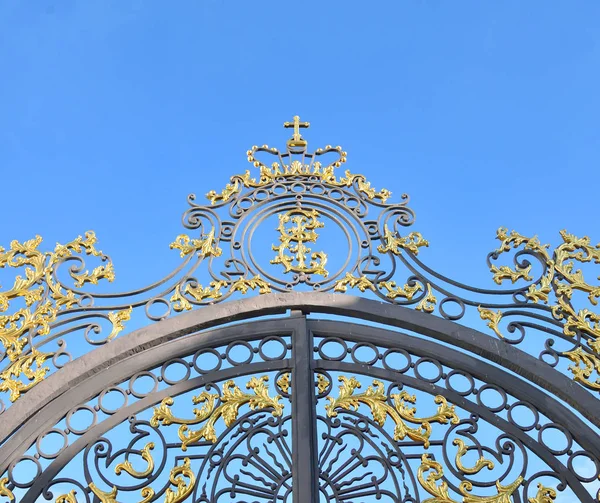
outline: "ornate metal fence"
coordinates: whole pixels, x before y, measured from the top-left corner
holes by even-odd
[[[96,293],[86,285],[114,279],[112,261],[98,250],[93,232],[44,253],[40,237],[0,250],[0,268],[18,273],[0,295],[0,494],[7,501],[103,502],[309,502],[505,502],[598,501],[600,466],[600,316],[595,312],[600,290],[588,281],[591,265],[600,263],[600,247],[561,231],[562,243],[553,250],[538,240],[499,228],[499,247],[486,258],[496,284],[511,283],[511,288],[475,288],[439,274],[420,260],[429,242],[417,232],[404,232],[415,221],[406,194],[395,204],[388,189],[375,190],[363,175],[335,173],[347,158],[341,147],[327,147],[310,152],[299,128],[309,126],[297,117],[285,126],[295,130],[284,152],[266,145],[248,150],[248,160],[259,172],[234,175],[222,191],[209,191],[206,205],[197,204],[192,194],[182,222],[190,233],[177,236],[171,245],[181,256],[181,266],[160,281],[128,293]],[[135,320],[146,327],[123,334]],[[99,261],[86,267],[84,258]]]

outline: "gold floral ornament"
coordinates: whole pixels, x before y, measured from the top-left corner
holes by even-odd
[[[395,423],[394,434],[394,440],[402,440],[408,436],[412,441],[422,442],[425,448],[429,447],[429,438],[431,434],[431,423],[451,424],[457,424],[459,419],[455,412],[454,407],[449,405],[444,397],[440,395],[434,396],[434,402],[439,405],[436,414],[422,418],[416,417],[416,408],[409,406],[416,402],[416,397],[404,391],[391,395],[393,406],[389,404],[382,381],[373,380],[373,386],[369,386],[365,392],[356,394],[354,392],[362,386],[355,377],[348,378],[340,375],[338,379],[342,384],[339,388],[338,397],[327,397],[329,403],[326,407],[328,417],[336,417],[339,410],[357,410],[361,403],[366,405],[370,408],[374,419],[380,426],[384,425],[389,415]],[[419,424],[415,429],[406,423]]]
[[[140,451],[141,458],[147,463],[147,468],[143,471],[139,471],[135,470],[130,460],[128,459],[116,466],[115,471],[116,475],[120,475],[123,471],[134,477],[140,479],[148,477],[152,472],[154,468],[154,460],[151,453],[155,446],[154,442],[149,442]]]
[[[174,242],[170,244],[170,249],[179,249],[182,258],[195,252],[204,257],[208,257],[212,256],[217,257],[222,254],[222,250],[217,245],[213,228],[203,239],[193,239],[186,235],[179,235]]]
[[[335,147],[328,145],[324,148],[320,148],[305,156],[313,159],[310,164],[305,164],[297,160],[292,160],[288,165],[283,161],[283,157],[279,150],[265,145],[253,147],[247,151],[247,159],[254,167],[259,168],[259,179],[252,178],[250,171],[231,177],[230,182],[221,192],[211,191],[206,194],[207,199],[214,205],[226,202],[241,192],[243,188],[256,188],[270,185],[282,178],[310,177],[330,186],[339,188],[356,186],[358,192],[371,201],[379,200],[383,205],[391,197],[391,193],[388,189],[375,190],[362,174],[352,174],[349,170],[345,170],[345,176],[338,179],[333,171],[346,162],[347,154],[340,145]],[[295,116],[293,122],[284,123],[285,127],[295,128],[292,138],[287,142],[287,149],[289,153],[304,153],[307,147],[307,143],[300,133],[300,128],[309,128],[309,123],[300,121],[299,117]],[[279,161],[268,166],[254,156],[258,152],[263,152],[275,156]],[[325,165],[315,159],[319,158],[327,153],[337,155],[337,159]]]
[[[42,241],[40,236],[24,242],[12,241],[8,250],[0,247],[0,268],[8,268],[23,269],[25,275],[16,275],[13,285],[6,290],[0,292],[0,343],[10,364],[0,372],[0,391],[9,392],[11,402],[15,400],[42,380],[50,369],[42,365],[56,353],[44,353],[33,347],[27,347],[30,340],[36,337],[48,335],[59,314],[79,306],[82,297],[56,280],[56,270],[60,262],[77,254],[106,258],[95,246],[97,240],[95,234],[89,230],[84,237],[80,236],[65,245],[57,244],[52,252],[42,252],[38,248]],[[99,280],[105,279],[112,283],[114,279],[113,263],[109,261],[104,265],[99,266],[90,271],[79,272],[69,269],[69,273],[78,288],[87,283],[97,284]],[[123,323],[130,319],[131,309],[115,312],[109,312],[107,316],[113,327],[107,340],[113,339],[124,328]]]
[[[15,501],[15,497],[11,490],[8,489],[7,485],[9,481],[8,477],[3,477],[5,478],[0,479],[0,496],[6,497],[10,501]]]
[[[269,396],[267,386],[268,376],[263,376],[259,378],[254,377],[246,384],[246,388],[252,390],[252,393],[244,393],[231,379],[223,384],[221,396],[204,391],[199,395],[192,398],[194,405],[203,404],[201,408],[193,409],[194,419],[184,419],[174,416],[171,409],[175,401],[170,397],[163,399],[159,406],[154,408],[153,416],[150,422],[155,427],[160,425],[181,424],[177,434],[182,442],[181,449],[185,451],[188,445],[203,439],[215,443],[217,439],[215,425],[218,419],[222,418],[227,427],[231,426],[237,419],[240,406],[247,404],[253,410],[272,409],[272,416],[281,416],[283,409],[283,404],[279,403],[281,395]],[[189,430],[189,425],[199,424],[205,422],[203,427],[195,431]]]
[[[302,274],[317,274],[327,278],[329,274],[325,267],[327,260],[327,255],[321,251],[311,253],[311,249],[305,243],[316,243],[318,235],[315,229],[323,228],[325,224],[318,219],[320,215],[316,209],[305,210],[298,208],[279,214],[279,225],[277,229],[280,234],[280,246],[272,245],[272,249],[278,253],[270,264],[282,264],[286,273],[291,271]],[[295,255],[289,255],[285,252],[288,251]],[[291,223],[291,227],[286,226]]]
[[[449,493],[448,484],[442,480],[438,485],[438,482],[444,477],[442,465],[436,461],[430,458],[430,454],[424,453],[421,458],[421,464],[419,467],[417,475],[420,485],[430,494],[435,497],[423,500],[423,503],[459,503],[458,500],[452,498]],[[523,482],[523,477],[519,476],[513,483],[505,486],[496,481],[496,488],[497,494],[488,496],[479,496],[470,494],[474,486],[469,481],[463,480],[459,487],[459,491],[462,496],[462,503],[512,503],[512,495]]]
[[[224,295],[238,291],[244,295],[250,290],[258,289],[260,295],[271,292],[271,287],[269,283],[257,275],[251,278],[242,277],[232,281],[219,280],[210,282],[208,286],[187,284],[181,292],[181,285],[177,285],[173,294],[170,299],[174,310],[178,312],[185,310],[191,310],[193,306],[185,296],[186,294],[193,298],[196,302],[209,301],[215,301],[221,299]],[[224,293],[222,289],[226,289]]]
[[[167,503],[180,503],[187,499],[192,492],[196,483],[196,478],[192,469],[190,459],[186,457],[183,460],[183,464],[172,468],[169,475],[169,483],[176,488],[166,488],[164,502]],[[114,485],[110,491],[104,491],[99,488],[92,482],[89,487],[93,494],[99,499],[101,503],[117,503],[118,489]],[[153,487],[146,486],[140,490],[143,499],[139,503],[146,503],[156,496]],[[78,503],[74,498],[74,491],[68,494],[60,497],[67,497],[72,494],[74,499],[62,500],[66,503]]]
[[[552,503],[556,499],[557,495],[556,491],[552,488],[545,487],[541,484],[537,484],[538,491],[535,497],[528,498],[528,503]]]
[[[560,232],[563,242],[550,254],[548,244],[542,245],[537,237],[528,238],[514,231],[510,232],[504,228],[498,228],[497,239],[501,241],[500,247],[494,252],[496,256],[520,248],[535,254],[545,265],[545,273],[539,281],[529,286],[524,297],[535,303],[541,302],[550,306],[555,319],[563,322],[563,332],[566,336],[575,337],[578,331],[584,335],[587,342],[587,348],[581,346],[563,354],[575,364],[569,367],[574,379],[590,389],[600,390],[600,314],[587,308],[576,309],[573,304],[573,293],[580,292],[586,294],[591,306],[597,306],[600,295],[600,285],[592,285],[586,279],[581,269],[577,269],[575,264],[593,263],[600,264],[600,245],[592,245],[588,237],[579,238],[564,231]],[[522,268],[517,265],[514,270],[505,265],[499,268],[492,266],[491,270],[494,274],[494,281],[499,284],[508,279],[514,282],[520,279],[530,280],[530,267]],[[503,316],[501,311],[495,312],[480,306],[479,310],[481,318],[488,321],[488,325],[501,339],[503,336],[498,326]],[[554,293],[555,302],[550,297]],[[594,372],[597,377],[592,381]]]

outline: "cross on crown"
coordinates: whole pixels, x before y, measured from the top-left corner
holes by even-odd
[[[293,128],[294,130],[293,137],[287,141],[287,146],[290,151],[295,152],[300,152],[306,150],[307,142],[302,137],[300,133],[300,128],[310,128],[310,122],[301,122],[299,117],[297,115],[293,117],[293,122],[284,122],[284,128]]]

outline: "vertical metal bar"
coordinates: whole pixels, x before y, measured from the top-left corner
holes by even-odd
[[[313,346],[312,335],[308,329],[306,318],[302,315],[293,336],[293,355],[294,367],[292,373],[292,426],[293,464],[292,468],[293,498],[294,503],[317,503],[319,499],[319,483],[316,420],[316,401],[313,368]]]

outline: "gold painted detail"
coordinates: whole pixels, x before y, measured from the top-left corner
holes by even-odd
[[[280,234],[280,246],[272,245],[272,249],[278,253],[270,263],[283,265],[285,273],[292,271],[298,273],[321,275],[326,278],[329,274],[325,267],[328,256],[323,252],[315,252],[311,253],[311,249],[307,247],[305,243],[316,243],[318,236],[315,229],[324,228],[324,223],[318,220],[320,215],[315,209],[307,210],[297,208],[279,214],[279,225],[277,229]],[[286,250],[295,255],[287,255]],[[291,223],[291,228],[286,226]]]
[[[541,484],[537,484],[538,491],[535,497],[528,498],[528,503],[552,503],[556,499],[557,495],[556,491],[552,488],[545,487]]]
[[[194,405],[203,404],[201,408],[193,410],[195,419],[182,419],[174,416],[171,409],[174,402],[171,397],[165,398],[158,407],[155,407],[151,423],[155,428],[160,425],[181,424],[178,434],[182,444],[181,448],[185,451],[188,445],[203,439],[215,443],[217,439],[215,425],[218,419],[222,418],[228,428],[238,417],[239,408],[247,403],[252,410],[272,409],[273,416],[281,416],[283,409],[283,404],[279,403],[281,396],[277,395],[270,397],[267,389],[268,376],[263,376],[259,378],[254,377],[246,384],[246,388],[253,391],[245,394],[232,379],[223,384],[221,396],[204,391],[199,395],[192,398]],[[189,425],[198,424],[207,421],[199,430],[193,431],[189,429]],[[220,401],[220,405],[216,405]]]
[[[47,359],[52,357],[55,353],[43,353],[32,347],[31,353],[21,355],[13,361],[5,370],[0,373],[0,392],[10,392],[9,399],[13,402],[17,400],[21,394],[29,390],[44,379],[50,367],[44,367],[43,364]],[[29,382],[22,382],[22,378],[26,378]]]
[[[110,492],[106,492],[99,489],[92,481],[89,485],[89,488],[100,501],[102,503],[118,503],[116,498],[118,494],[118,489],[114,485]]]
[[[438,423],[445,424],[449,422],[456,425],[460,420],[455,412],[454,407],[449,405],[444,397],[440,395],[435,396],[434,400],[439,406],[436,413],[432,416],[423,418],[416,417],[416,408],[409,406],[416,402],[416,397],[403,391],[390,397],[393,401],[393,406],[389,404],[385,392],[383,383],[377,380],[373,380],[373,386],[369,386],[364,393],[355,394],[355,390],[361,387],[360,381],[353,377],[349,378],[340,375],[338,379],[342,384],[339,388],[338,397],[327,397],[330,403],[326,407],[328,417],[336,417],[339,410],[357,410],[361,403],[366,405],[370,408],[374,420],[383,427],[388,416],[395,422],[394,439],[401,440],[408,436],[413,441],[423,442],[425,447],[429,447],[429,438],[431,434],[431,423]],[[417,428],[410,427],[407,423],[419,424]]]
[[[453,440],[453,444],[458,446],[458,450],[455,459],[455,463],[459,470],[464,473],[471,475],[479,473],[484,467],[486,467],[491,470],[494,468],[494,463],[490,460],[485,459],[483,456],[480,456],[473,467],[470,468],[465,466],[462,461],[462,458],[469,450],[464,441],[457,438]]]
[[[132,464],[128,458],[126,460],[115,467],[115,474],[120,475],[123,471],[136,478],[140,479],[148,477],[152,472],[154,468],[154,461],[150,452],[155,446],[154,442],[149,442],[140,451],[141,458],[148,464],[147,468],[143,471],[138,471],[134,469]]]
[[[289,372],[285,372],[287,373],[282,374],[280,378],[277,380],[277,384],[281,390],[285,393],[288,393],[291,385],[291,375]]]
[[[194,473],[191,467],[190,458],[183,458],[183,464],[172,468],[169,475],[169,482],[176,489],[166,488],[164,503],[181,503],[190,495],[194,488],[196,481]],[[92,482],[88,486],[95,496],[99,499],[101,503],[117,503],[118,489],[114,486],[107,492],[100,489]],[[140,503],[145,503],[151,500],[155,495],[154,488],[147,486],[141,489],[142,499]],[[68,495],[64,495],[59,498],[65,498],[60,503],[76,503],[75,495],[75,491],[71,491]],[[138,478],[139,473],[122,467],[123,470]],[[148,459],[152,459],[150,454]]]
[[[212,256],[217,257],[222,254],[222,250],[217,246],[214,231],[214,227],[203,239],[193,239],[186,235],[179,235],[174,242],[170,244],[170,249],[179,249],[181,258],[196,252],[204,257]]]
[[[345,277],[335,282],[334,291],[339,292],[347,292],[348,287],[353,288],[358,288],[361,292],[365,292],[367,289],[375,291],[375,285],[367,277],[363,276],[358,277],[347,271]]]
[[[330,381],[322,374],[317,374],[317,383],[316,383],[319,393],[325,393],[330,384]]]
[[[337,154],[337,158],[325,165],[315,160],[309,164],[305,164],[297,160],[293,160],[288,164],[284,164],[282,155],[278,149],[264,145],[251,147],[247,152],[247,159],[254,167],[259,168],[259,179],[252,178],[250,171],[231,177],[230,182],[221,192],[211,191],[205,195],[212,205],[228,201],[241,192],[242,188],[256,188],[271,185],[281,178],[304,177],[310,177],[330,186],[337,187],[355,187],[357,191],[369,200],[378,200],[384,204],[391,196],[391,192],[386,189],[376,190],[366,179],[364,175],[354,174],[347,170],[344,177],[337,178],[334,173],[334,169],[339,167],[346,162],[347,154],[340,145],[335,147],[328,145],[323,148],[319,148],[309,156],[314,159],[326,154]],[[300,128],[307,128],[310,124],[306,122],[301,122],[299,116],[295,116],[292,122],[285,122],[284,127],[294,129],[293,137],[287,142],[288,152],[295,153],[305,152],[307,143],[300,133]],[[273,162],[269,167],[255,156],[256,152],[265,152],[278,158],[280,162]]]
[[[591,389],[600,390],[600,314],[587,308],[576,309],[573,304],[575,292],[585,293],[591,306],[597,306],[600,295],[600,285],[592,285],[585,278],[582,270],[576,268],[576,263],[591,263],[600,264],[600,244],[591,246],[589,237],[579,238],[564,231],[560,232],[563,242],[550,254],[548,244],[541,244],[537,237],[528,238],[514,231],[510,232],[504,228],[498,228],[497,239],[501,241],[500,247],[494,252],[496,256],[514,249],[521,248],[537,256],[545,266],[545,273],[539,281],[529,286],[525,296],[534,303],[542,302],[550,306],[555,319],[563,322],[563,333],[572,338],[579,332],[586,336],[588,351],[581,347],[564,354],[576,364],[569,367],[576,381]],[[528,280],[530,269],[517,266],[514,270],[507,266],[499,268],[492,266],[495,281],[499,284],[507,278],[514,282],[522,278]],[[499,337],[503,337],[497,326],[503,314],[480,308],[480,316],[489,321],[488,325]],[[554,292],[555,302],[549,299]],[[594,371],[598,377],[592,381]]]
[[[205,287],[199,284],[193,285],[189,283],[184,287],[184,293],[181,292],[181,286],[177,285],[173,294],[170,299],[174,310],[178,312],[185,310],[191,310],[193,306],[185,296],[186,293],[191,296],[195,301],[200,302],[208,300],[218,300],[226,294],[232,293],[238,291],[245,295],[249,290],[258,289],[259,294],[271,293],[271,285],[257,275],[251,278],[239,278],[233,281],[228,281],[222,280],[209,282],[209,286]],[[225,292],[221,291],[226,288]]]
[[[0,247],[0,268],[23,268],[24,274],[15,276],[13,285],[6,290],[0,292],[0,342],[11,364],[0,373],[0,391],[9,392],[11,402],[15,400],[42,380],[50,369],[41,365],[55,353],[42,353],[31,347],[27,348],[29,341],[37,336],[47,336],[59,313],[78,307],[82,299],[81,295],[59,283],[56,278],[56,270],[61,261],[79,254],[105,258],[101,251],[96,249],[97,237],[90,230],[84,237],[80,236],[65,245],[57,244],[52,252],[43,252],[38,249],[42,241],[40,236],[24,242],[12,241],[8,250]],[[69,274],[78,288],[87,283],[96,284],[102,279],[112,282],[115,276],[112,261],[88,271],[77,272],[81,270],[69,269]],[[113,325],[109,340],[115,337],[123,328],[123,322],[129,320],[128,310],[106,314]],[[13,305],[22,303],[25,307],[11,309]],[[31,369],[36,364],[37,370]]]
[[[191,493],[194,487],[196,479],[194,474],[190,466],[190,459],[186,457],[183,461],[183,465],[174,467],[171,471],[169,480],[172,485],[176,487],[175,490],[168,488],[165,493],[165,503],[178,503],[184,501]]]
[[[416,307],[416,310],[425,311],[423,312],[431,313],[435,310],[435,306],[437,303],[437,299],[433,293],[431,285],[428,282],[427,287],[427,292],[425,296],[419,303]]]
[[[69,493],[61,495],[56,498],[55,503],[77,503],[76,492],[76,490],[71,490]]]
[[[504,337],[499,328],[499,324],[502,318],[502,312],[499,310],[495,312],[489,309],[478,306],[478,311],[480,315],[481,319],[488,321],[487,325],[490,329],[494,331],[497,336],[501,339],[505,338]]]
[[[379,288],[387,290],[386,298],[395,299],[401,297],[408,299],[406,300],[411,300],[415,294],[423,288],[420,284],[416,283],[412,285],[405,283],[402,287],[398,287],[395,281],[385,281],[378,284]]]
[[[435,497],[423,500],[423,503],[458,503],[458,501],[452,498],[449,493],[448,484],[442,480],[438,485],[438,482],[444,477],[442,465],[431,458],[429,454],[426,453],[421,456],[421,464],[419,467],[417,475],[420,485],[430,494]],[[462,503],[512,503],[512,495],[523,482],[523,477],[519,476],[514,482],[505,486],[496,481],[496,488],[497,494],[489,496],[478,496],[470,494],[473,488],[472,483],[466,480],[462,481],[459,487],[459,491],[462,496]]]
[[[429,242],[423,238],[421,234],[417,232],[412,232],[406,236],[402,237],[397,236],[397,233],[390,230],[387,224],[384,227],[384,237],[383,235],[384,244],[379,245],[377,249],[382,253],[390,252],[395,255],[401,255],[402,250],[406,250],[417,256],[420,247],[429,247]]]
[[[301,122],[299,116],[293,116],[293,122],[284,122],[284,128],[293,128],[294,132],[292,138],[287,141],[288,148],[302,148],[306,147],[307,143],[301,136],[300,132],[300,128],[310,128],[310,122]]]
[[[7,485],[9,481],[8,477],[3,477],[5,478],[0,479],[0,495],[9,499],[9,501],[15,501],[15,497],[11,490],[8,489]]]

